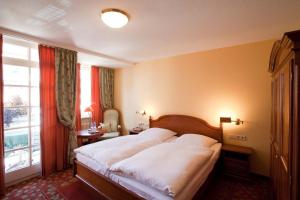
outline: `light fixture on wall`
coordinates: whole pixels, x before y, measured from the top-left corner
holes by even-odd
[[[231,119],[231,117],[220,117],[220,123],[230,123],[235,122],[236,126],[237,125],[243,124],[244,121],[243,121],[238,118],[234,121],[234,120]]]
[[[111,8],[106,9],[102,10],[101,14],[101,18],[104,23],[108,26],[112,28],[120,28],[124,26],[128,23],[129,19],[129,15],[126,12],[119,9]]]

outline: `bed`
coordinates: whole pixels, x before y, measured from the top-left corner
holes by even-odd
[[[155,120],[150,118],[149,123],[149,128],[164,128],[176,132],[179,136],[190,133],[205,135],[218,141],[218,143],[214,146],[213,153],[209,160],[205,164],[193,177],[180,193],[174,198],[161,193],[161,192],[138,181],[112,173],[108,174],[94,167],[97,165],[90,160],[83,157],[77,156],[74,162],[74,174],[77,178],[102,196],[108,199],[164,199],[169,200],[174,199],[178,200],[185,199],[191,199],[200,196],[206,188],[213,176],[217,170],[219,157],[223,135],[222,127],[214,127],[210,125],[204,120],[190,116],[180,115],[164,115]]]

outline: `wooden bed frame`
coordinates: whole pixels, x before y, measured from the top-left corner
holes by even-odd
[[[74,176],[75,176],[86,185],[88,186],[101,195],[102,198],[116,200],[132,200],[145,199],[106,177],[90,168],[84,164],[75,159],[74,162]],[[149,127],[151,128],[155,127],[164,128],[171,130],[178,133],[178,135],[182,135],[188,133],[200,134],[208,136],[217,140],[222,144],[223,133],[222,126],[218,127],[214,127],[210,125],[205,121],[201,119],[195,117],[183,115],[164,115],[155,120],[150,117],[149,122]],[[216,172],[219,165],[219,161],[218,161],[209,176],[201,187],[197,193],[194,198],[201,196],[211,181]]]

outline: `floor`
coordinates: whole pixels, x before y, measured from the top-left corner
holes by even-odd
[[[45,179],[41,178],[35,178],[21,183],[15,186],[10,187],[7,189],[7,193],[3,200],[27,200],[31,199],[38,200],[70,200],[81,200],[88,199],[90,200],[95,199],[88,191],[84,189],[78,180],[72,176],[72,170],[67,170],[67,171],[56,173]],[[268,179],[254,176],[252,182],[242,181],[224,176],[219,176],[212,184],[203,200],[269,200],[269,183]]]
[[[221,175],[216,179],[215,179],[208,191],[204,199],[207,200],[267,200],[271,199],[270,196],[270,182],[268,178],[259,176],[253,175],[251,181],[245,181],[230,177]]]

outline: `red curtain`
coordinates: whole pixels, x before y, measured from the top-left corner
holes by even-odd
[[[76,80],[77,78],[76,85],[77,83],[76,88],[76,109],[75,107],[76,111],[75,111],[76,113],[76,129],[77,131],[81,130],[81,114],[80,107],[81,101],[80,97],[81,93],[80,80],[80,65],[78,62],[77,67],[77,71],[76,78],[77,76]]]
[[[4,154],[4,136],[3,117],[3,73],[2,58],[2,54],[3,38],[1,34],[0,35],[0,123],[1,121],[0,128],[0,196],[4,195],[5,191],[5,184],[4,180],[5,176]]]
[[[55,52],[54,48],[39,45],[40,71],[40,95],[41,117],[41,140],[42,176],[49,176],[52,172],[61,170],[67,167],[67,152],[68,130],[63,125],[59,123],[57,116],[56,104],[55,85]]]
[[[101,105],[101,101],[100,84],[100,78],[99,74],[100,72],[100,68],[95,66],[92,66],[91,71],[91,99],[93,107],[92,117],[92,121],[94,121],[98,124],[97,125],[101,122],[103,122],[103,113]]]

